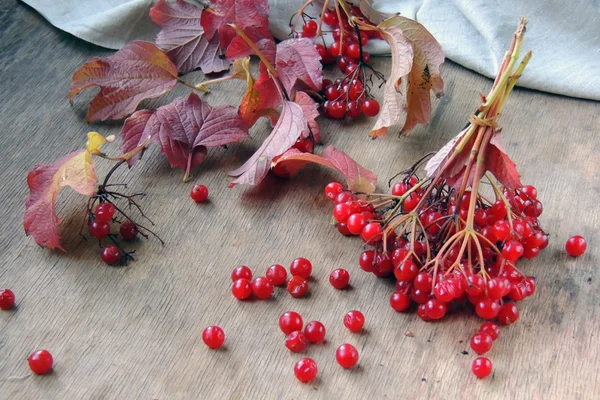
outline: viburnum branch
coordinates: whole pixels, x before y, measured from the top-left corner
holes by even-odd
[[[182,79],[178,77],[176,78],[178,82],[191,89],[194,91],[198,91],[204,93],[208,92],[208,90],[202,87],[196,86],[192,84],[190,84]]]

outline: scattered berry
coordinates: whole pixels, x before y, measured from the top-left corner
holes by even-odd
[[[119,228],[119,231],[122,238],[127,241],[133,241],[137,235],[138,234],[138,230],[136,226],[132,221],[128,220],[122,223]]]
[[[265,277],[258,277],[252,281],[252,291],[255,297],[259,299],[267,299],[272,295],[273,291],[273,286],[270,280]]]
[[[296,312],[292,311],[288,311],[281,315],[279,319],[279,326],[284,334],[288,335],[295,331],[301,331],[303,326],[303,321],[301,315]]]
[[[357,364],[359,358],[359,354],[356,348],[350,344],[341,344],[336,351],[336,359],[339,365],[346,369],[351,368]]]
[[[290,266],[290,271],[291,275],[301,277],[307,279],[311,275],[312,271],[312,265],[310,261],[304,258],[299,257],[295,259]]]
[[[34,373],[38,375],[42,375],[47,373],[51,371],[53,366],[53,358],[50,352],[46,350],[40,350],[31,354],[28,358],[29,367]]]
[[[267,269],[266,276],[271,282],[275,286],[281,286],[286,284],[287,278],[287,272],[283,266],[278,264],[274,264]]]
[[[344,318],[344,325],[352,332],[359,332],[363,328],[365,321],[365,317],[360,311],[356,310],[352,310],[347,313]]]
[[[472,368],[472,372],[478,377],[476,378],[482,379],[490,375],[492,371],[492,362],[488,358],[484,357],[478,357],[473,361]]]
[[[243,265],[236,268],[232,271],[231,278],[233,282],[237,281],[239,279],[244,279],[251,280],[252,278],[252,272],[249,267]]]
[[[326,333],[325,326],[321,322],[317,321],[310,321],[306,326],[304,330],[304,335],[307,340],[312,343],[318,343],[324,340]]]
[[[9,310],[13,308],[14,306],[15,300],[15,296],[13,292],[9,289],[3,289],[1,290],[0,291],[0,309],[5,310]]]
[[[587,243],[585,239],[581,236],[577,236],[570,237],[567,241],[565,247],[568,254],[573,257],[578,257],[584,254],[587,247]]]
[[[501,308],[498,314],[497,318],[500,323],[504,325],[509,325],[513,323],[518,319],[519,315],[519,310],[517,306],[513,303],[505,303]]]
[[[121,260],[122,256],[122,252],[115,244],[110,244],[102,248],[101,253],[101,258],[106,264],[111,265],[117,264]]]
[[[222,328],[218,326],[209,326],[204,330],[202,334],[202,338],[204,342],[208,347],[212,349],[216,349],[220,348],[223,344],[225,340],[225,334]]]
[[[247,279],[241,278],[234,282],[232,288],[232,292],[233,296],[240,300],[248,299],[253,293],[252,286],[251,282]]]
[[[287,291],[295,298],[300,298],[306,295],[308,291],[308,282],[303,278],[299,276],[294,276],[287,282]]]
[[[307,344],[307,340],[304,335],[301,331],[294,331],[288,335],[285,341],[286,347],[291,351],[296,353],[301,352],[306,348]]]
[[[315,378],[318,371],[317,369],[317,365],[314,360],[308,358],[304,358],[299,361],[295,364],[294,373],[297,379],[304,383],[311,381]]]
[[[343,269],[336,269],[329,275],[329,280],[332,286],[337,289],[343,289],[347,287],[349,283],[350,276],[347,270]]]
[[[498,338],[500,331],[500,330],[499,326],[491,322],[487,321],[482,324],[479,331],[488,334],[494,341]]]
[[[208,190],[206,186],[197,184],[193,188],[190,194],[190,196],[195,202],[200,203],[205,202],[208,198]]]
[[[483,332],[478,332],[472,336],[470,343],[471,347],[477,354],[481,355],[486,353],[492,348],[494,340],[490,334]]]

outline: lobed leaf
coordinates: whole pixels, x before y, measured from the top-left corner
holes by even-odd
[[[323,78],[321,59],[319,54],[314,45],[312,40],[307,38],[301,38],[299,39],[288,39],[281,42],[277,45],[276,60],[276,70],[280,80],[289,96],[293,98],[295,94],[295,90],[299,84],[303,84],[315,91],[321,91]]]

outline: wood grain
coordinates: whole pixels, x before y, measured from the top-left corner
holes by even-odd
[[[226,170],[239,165],[257,148],[269,129],[262,119],[252,131],[254,139],[222,149],[211,149],[205,163],[195,171],[195,180],[209,186],[211,202],[198,206],[187,197],[192,185],[182,183],[182,171],[169,169],[167,160],[153,148],[132,170],[122,172],[117,180],[130,182],[129,190],[147,192],[143,204],[167,244],[163,246],[153,240],[136,243],[137,261],[125,268],[108,268],[99,261],[97,244],[80,241],[77,234],[85,199],[68,189],[60,196],[59,207],[67,254],[41,249],[23,233],[22,215],[27,194],[26,175],[34,163],[48,163],[84,145],[87,131],[96,129],[106,135],[119,133],[120,122],[87,125],[83,120],[91,93],[80,96],[71,107],[65,98],[71,74],[90,57],[110,54],[49,26],[35,11],[13,0],[1,0],[0,5],[0,161],[0,222],[0,285],[16,292],[18,309],[0,314],[0,399],[284,399],[319,398],[494,399],[596,399],[600,397],[599,292],[598,288],[600,163],[599,103],[555,96],[527,90],[515,90],[501,119],[508,151],[519,166],[524,182],[536,185],[546,209],[541,221],[551,236],[550,246],[533,262],[523,262],[525,272],[537,276],[538,292],[522,304],[520,322],[504,330],[489,354],[494,363],[494,375],[480,382],[469,371],[474,357],[467,341],[482,321],[467,312],[450,315],[441,323],[424,323],[414,314],[396,314],[387,304],[394,284],[365,274],[358,269],[359,240],[344,238],[329,223],[331,205],[322,194],[323,187],[337,175],[311,166],[290,182],[269,176],[259,188],[227,188]],[[446,83],[445,98],[435,101],[432,122],[406,138],[390,136],[373,142],[366,136],[373,120],[350,122],[320,121],[325,141],[349,153],[380,177],[380,188],[385,191],[387,178],[415,162],[422,154],[439,148],[465,125],[467,116],[477,105],[479,92],[488,92],[491,82],[448,61],[443,71]],[[240,264],[248,265],[261,275],[272,262],[287,265],[298,255],[311,259],[315,270],[308,299],[293,300],[282,288],[267,302],[238,302],[230,294],[230,270]],[[301,356],[288,352],[276,323],[280,314],[288,309],[300,312],[306,320],[320,319],[327,327],[327,344],[311,346],[305,353],[319,363],[318,380],[300,385],[293,376],[293,365]],[[49,376],[16,379],[28,373],[26,358],[33,349],[48,348],[56,358],[55,371]],[[361,353],[360,367],[346,372],[333,360],[336,347],[344,342],[355,344]],[[201,343],[201,330],[212,323],[222,326],[227,333],[226,349],[211,352]],[[214,105],[238,102],[245,82],[229,82],[205,97]],[[580,259],[567,258],[562,247],[571,234],[582,234],[588,239],[589,251]],[[341,323],[346,311],[356,308],[364,312],[367,320],[364,334],[350,334]],[[336,291],[327,282],[328,273],[338,266],[350,269],[352,290]],[[189,92],[181,86],[176,91],[144,105],[157,106]],[[379,59],[375,66],[386,71],[389,59]],[[200,81],[200,73],[187,78]],[[100,161],[102,172],[109,166]]]

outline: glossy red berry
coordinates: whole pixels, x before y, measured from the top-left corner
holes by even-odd
[[[346,225],[351,234],[359,235],[367,224],[367,220],[362,213],[356,213],[349,216],[346,222]]]
[[[409,307],[411,302],[410,297],[405,293],[400,291],[396,291],[391,295],[390,300],[390,305],[395,311],[400,312],[406,311]]]
[[[304,383],[308,382],[312,380],[316,377],[318,371],[316,362],[309,358],[304,358],[299,361],[295,364],[294,371],[296,378],[300,381]]]
[[[312,265],[310,261],[305,258],[301,257],[294,259],[290,266],[290,274],[294,276],[298,276],[306,279],[311,275],[312,271]]]
[[[302,28],[302,32],[305,36],[306,37],[314,37],[316,34],[318,30],[318,24],[313,20],[309,20],[304,23]]]
[[[275,286],[281,286],[286,284],[287,280],[287,272],[283,266],[278,264],[274,264],[267,269],[266,276],[271,282]]]
[[[51,371],[53,366],[53,358],[50,352],[46,350],[40,350],[31,354],[28,358],[29,367],[34,373],[38,375],[42,375],[47,373]]]
[[[101,258],[106,264],[111,265],[117,264],[121,260],[122,256],[122,252],[115,244],[110,244],[101,249]]]
[[[238,280],[239,279],[246,279],[250,281],[252,278],[252,272],[249,267],[243,265],[234,269],[231,274],[231,280],[234,282]]]
[[[378,114],[380,110],[380,106],[378,101],[374,99],[367,99],[362,103],[361,108],[364,114],[369,117],[373,117],[377,115]]]
[[[509,237],[510,233],[510,224],[505,220],[499,220],[501,221],[496,221],[492,227],[492,231],[496,241],[500,241],[503,242]]]
[[[234,282],[232,288],[232,292],[233,296],[239,300],[244,300],[249,298],[252,294],[252,284],[248,279],[240,278]]]
[[[364,242],[370,244],[374,244],[379,241],[382,237],[382,228],[380,224],[372,222],[367,224],[363,229],[361,233],[361,237]]]
[[[494,301],[488,298],[484,298],[479,300],[475,306],[475,310],[478,315],[484,319],[491,319],[495,318],[498,314],[500,310],[500,306],[497,301]]]
[[[303,324],[303,320],[300,314],[296,312],[292,311],[288,311],[281,315],[279,319],[279,326],[284,334],[288,335],[295,331],[299,331],[302,330]]]
[[[138,230],[136,226],[132,221],[128,220],[126,220],[120,225],[119,230],[121,236],[124,240],[129,241],[133,241],[137,235],[138,234]]]
[[[341,344],[336,351],[336,359],[339,365],[346,369],[354,367],[358,362],[359,358],[359,354],[357,350],[353,345],[349,344]]]
[[[347,46],[346,53],[347,55],[355,60],[359,60],[360,58],[360,48],[358,44],[359,43],[351,43],[351,44]]]
[[[336,182],[330,182],[325,188],[325,193],[326,197],[330,200],[335,201],[337,195],[343,192],[343,187],[340,183]]]
[[[255,297],[259,299],[267,299],[272,295],[273,291],[273,286],[270,280],[265,277],[258,277],[252,281],[252,291]]]
[[[514,240],[506,242],[502,250],[502,256],[507,260],[512,262],[516,262],[524,253],[524,248],[520,241]]]
[[[198,203],[205,202],[208,198],[208,190],[206,186],[197,184],[193,188],[190,194],[190,196],[194,201]]]
[[[343,269],[336,269],[330,274],[329,279],[331,285],[335,288],[340,290],[345,288],[349,285],[350,276],[347,270]]]
[[[478,377],[476,378],[482,379],[490,375],[492,371],[492,362],[488,358],[484,357],[478,357],[473,361],[472,366],[472,372]]]
[[[425,304],[425,310],[428,317],[433,320],[437,320],[443,318],[447,312],[447,304],[441,301],[436,298],[433,298],[428,300]]]
[[[285,346],[291,351],[296,353],[301,352],[306,348],[307,344],[307,340],[304,335],[301,331],[294,331],[287,336],[285,340]]]
[[[367,272],[373,272],[375,269],[374,260],[375,262],[375,254],[373,250],[367,250],[363,252],[362,252],[359,258],[359,265],[361,269]]]
[[[115,206],[111,203],[103,202],[96,205],[94,213],[97,221],[103,222],[107,222],[111,221],[114,216],[115,212]]]
[[[13,292],[9,289],[1,289],[0,292],[0,309],[5,310],[9,310],[13,308],[14,306],[15,300],[15,296]]]
[[[346,110],[347,112],[346,105],[341,101],[339,101],[335,100],[337,101],[332,101],[329,106],[328,111],[329,116],[335,119],[342,119],[346,114]]]
[[[422,272],[418,274],[417,275],[414,280],[413,283],[416,288],[426,292],[431,291],[432,287],[433,278],[431,274],[426,272]]]
[[[471,347],[477,354],[481,355],[486,353],[492,348],[493,344],[493,340],[492,336],[487,333],[483,332],[478,332],[471,337],[470,343]]]
[[[94,220],[90,222],[89,227],[89,234],[99,239],[102,239],[106,237],[110,234],[110,226],[108,222],[104,221],[102,221]]]
[[[325,24],[332,26],[338,25],[337,24],[338,20],[337,15],[334,10],[326,10],[324,14],[322,20]]]
[[[300,298],[305,296],[308,291],[309,286],[307,280],[299,276],[292,276],[292,278],[288,281],[287,286],[287,291],[295,298]]]
[[[210,326],[203,330],[202,337],[203,341],[208,347],[212,349],[216,349],[220,348],[223,344],[225,340],[225,334],[222,328],[218,326]]]
[[[347,313],[344,318],[344,325],[352,332],[359,332],[363,328],[365,321],[365,317],[360,311],[356,310],[352,310]]]
[[[501,308],[497,316],[499,322],[504,325],[509,325],[513,323],[518,319],[519,315],[519,310],[517,306],[513,303],[505,303]]]
[[[306,324],[304,331],[304,335],[307,340],[312,343],[318,343],[324,340],[326,333],[325,326],[321,322],[317,321],[312,321]]]
[[[498,338],[500,331],[500,327],[492,322],[488,321],[482,324],[479,330],[479,332],[485,333],[489,335],[494,341]]]
[[[587,247],[587,243],[585,239],[581,236],[577,235],[572,237],[568,239],[565,246],[567,253],[573,257],[578,257],[584,254]]]
[[[419,269],[415,263],[412,260],[408,259],[399,264],[397,268],[394,269],[394,274],[397,279],[401,281],[409,282],[413,280],[419,273]]]
[[[537,198],[537,190],[534,186],[530,185],[526,185],[526,186],[521,187],[519,196],[524,200],[536,200]]]

